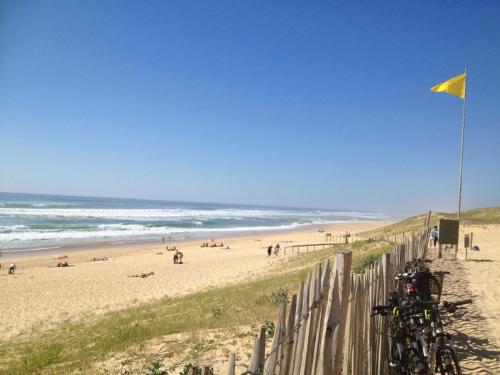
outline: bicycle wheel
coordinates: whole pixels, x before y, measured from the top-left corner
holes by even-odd
[[[439,370],[442,375],[463,375],[459,364],[457,355],[454,349],[450,347],[442,348],[438,353],[437,358],[437,366]]]
[[[411,357],[409,361],[410,367],[409,365],[410,370],[409,373],[413,375],[428,375],[429,373],[428,367],[422,355],[417,350],[413,350],[410,354]]]
[[[406,375],[406,372],[403,372],[401,368],[401,359],[396,344],[393,342],[391,342],[391,352],[390,357],[388,361],[388,374],[391,375]]]

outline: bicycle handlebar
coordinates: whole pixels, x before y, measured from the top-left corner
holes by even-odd
[[[448,309],[453,309],[459,306],[460,306],[473,303],[472,302],[472,299],[467,299],[465,300],[454,302],[443,301],[443,308]]]
[[[373,306],[372,310],[373,312],[370,316],[380,315],[384,316],[388,315],[397,307],[398,310],[402,312],[418,306],[436,306],[441,303],[437,301],[416,301],[403,306],[379,305]],[[472,303],[472,299],[463,300],[454,302],[443,301],[441,309],[444,309],[449,311],[453,311],[459,306],[470,304]]]

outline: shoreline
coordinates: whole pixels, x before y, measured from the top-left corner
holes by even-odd
[[[193,243],[197,241],[205,241],[209,238],[217,238],[217,241],[254,236],[267,236],[299,232],[314,229],[323,229],[332,225],[356,223],[364,224],[371,223],[380,223],[381,226],[395,222],[390,220],[353,220],[351,221],[336,221],[319,224],[306,224],[291,228],[283,228],[269,229],[257,231],[253,230],[232,232],[208,232],[197,235],[190,234],[189,238],[184,237],[180,238],[173,238],[163,243],[162,239],[124,239],[105,241],[77,243],[63,244],[49,244],[42,246],[19,248],[12,248],[0,249],[0,264],[3,260],[18,261],[28,258],[43,257],[63,253],[67,255],[92,252],[127,248],[132,250],[149,246],[155,246],[180,245]]]
[[[297,230],[271,234],[217,238],[217,243],[224,242],[224,247],[204,248],[200,247],[202,240],[175,243],[176,247],[184,253],[183,264],[173,264],[173,252],[167,252],[161,242],[147,245],[119,246],[72,252],[67,260],[71,267],[56,267],[57,261],[50,255],[42,255],[20,258],[16,261],[17,269],[15,275],[8,275],[4,266],[0,270],[0,288],[3,300],[9,302],[0,305],[0,338],[31,336],[33,330],[40,331],[52,328],[58,323],[97,315],[161,298],[190,294],[207,288],[218,287],[255,278],[280,269],[282,262],[294,255],[267,257],[266,247],[280,243],[282,248],[291,245],[324,242],[325,234],[316,228],[308,227]],[[354,234],[383,226],[387,221],[339,223],[320,227],[333,234],[341,234],[346,230]],[[154,273],[145,279],[130,276]],[[106,261],[92,261],[93,258],[104,258]]]

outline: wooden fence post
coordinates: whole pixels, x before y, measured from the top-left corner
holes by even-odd
[[[317,326],[316,330],[317,334],[315,340],[315,344],[313,357],[313,361],[312,374],[318,374],[319,359],[323,349],[322,346],[322,342],[324,335],[324,323],[326,311],[328,303],[329,287],[331,271],[330,268],[330,262],[328,259],[325,264],[324,270],[322,274],[321,280],[320,291],[320,296],[318,310]]]
[[[286,326],[285,327],[286,307],[286,303],[281,303],[279,310],[278,315],[275,326],[273,340],[271,348],[271,352],[266,362],[265,367],[265,375],[274,375],[275,373],[277,360],[281,355],[282,342],[286,334],[285,330]]]
[[[352,360],[354,332],[354,304],[355,292],[357,285],[358,276],[351,274],[350,279],[350,288],[348,304],[348,311],[346,323],[347,330],[346,334],[345,343],[346,347],[344,351],[343,370],[346,374],[352,374],[353,361]]]
[[[306,331],[306,323],[309,317],[308,307],[309,292],[311,281],[311,274],[309,273],[307,281],[303,286],[301,313],[298,323],[300,322],[298,331],[297,340],[295,346],[294,360],[292,374],[295,375],[299,375],[300,373],[302,359],[302,355],[304,347],[304,343]]]
[[[233,351],[230,355],[230,357],[228,369],[228,375],[235,375],[235,354]]]
[[[382,261],[382,282],[383,286],[382,290],[383,292],[379,299],[378,303],[382,305],[387,304],[389,293],[392,288],[392,281],[391,258],[389,254],[384,254]],[[389,346],[387,341],[387,337],[381,334],[379,337],[379,344],[377,356],[377,361],[376,374],[383,374],[387,372],[387,359],[389,352]],[[384,318],[380,322],[380,332],[385,334],[387,329],[387,322]]]
[[[299,287],[296,307],[295,322],[293,340],[293,345],[291,349],[291,362],[289,365],[289,369],[287,373],[289,375],[293,375],[293,372],[297,355],[297,344],[299,340],[299,334],[300,330],[302,313],[304,288],[305,284],[303,280]]]
[[[263,370],[265,353],[265,337],[266,331],[264,326],[262,326],[259,335],[256,340],[254,348],[251,356],[250,363],[248,370],[250,373],[261,375]]]
[[[287,375],[292,361],[293,347],[295,331],[294,332],[295,323],[295,319],[297,307],[297,295],[293,295],[291,300],[289,313],[288,318],[286,324],[286,341],[283,343],[284,345],[283,355],[280,362],[278,364],[279,370],[278,375]]]
[[[306,375],[311,373],[312,365],[312,357],[313,357],[316,323],[318,312],[318,310],[315,305],[319,298],[319,289],[320,283],[321,267],[318,265],[315,269],[310,283],[309,298],[308,306],[312,309],[306,322],[306,332],[305,334],[303,351],[300,372],[301,375]]]

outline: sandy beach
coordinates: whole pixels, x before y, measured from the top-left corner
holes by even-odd
[[[453,259],[454,255],[452,250],[445,250],[442,259],[434,260],[432,267],[438,270],[447,270],[451,274],[444,280],[444,289],[442,299],[452,301],[471,298],[474,302],[462,310],[456,311],[447,329],[455,340],[456,349],[460,359],[460,364],[465,374],[500,374],[500,308],[498,302],[500,295],[497,286],[500,281],[500,273],[498,269],[500,241],[500,225],[488,225],[486,226],[467,226],[461,227],[461,240],[464,233],[474,232],[474,243],[481,248],[478,252],[469,251],[467,261],[465,261],[465,250],[461,248],[458,254],[458,260]],[[434,257],[438,254],[431,247],[429,256]]]
[[[224,242],[224,248],[200,248],[202,241],[174,244],[184,255],[184,264],[173,265],[173,252],[168,252],[162,244],[97,250],[69,254],[70,267],[58,268],[52,256],[48,256],[14,259],[18,267],[15,275],[8,275],[4,263],[0,277],[0,297],[3,302],[0,306],[0,338],[8,338],[27,333],[34,327],[38,330],[51,327],[60,321],[76,319],[126,307],[156,298],[191,293],[205,288],[224,285],[273,271],[286,256],[267,258],[266,247],[279,243],[282,248],[289,245],[325,242],[325,234],[318,232],[317,226],[291,232],[215,239],[219,243]],[[353,222],[332,224],[324,227],[325,232],[340,234],[347,230],[352,233],[370,230],[388,223],[378,220],[377,222]],[[151,272],[155,274],[146,278],[128,277],[132,275]],[[90,259],[108,257],[107,261],[90,261]]]
[[[485,226],[469,226],[461,228],[461,239],[465,233],[473,232],[473,245],[479,246],[480,251],[468,251],[468,261],[465,261],[465,253],[462,249],[458,255],[458,259],[462,261],[463,267],[467,278],[474,302],[479,308],[483,315],[487,317],[486,322],[488,326],[488,332],[500,347],[500,291],[498,287],[500,284],[500,272],[499,268],[500,260],[500,225],[489,225]]]

